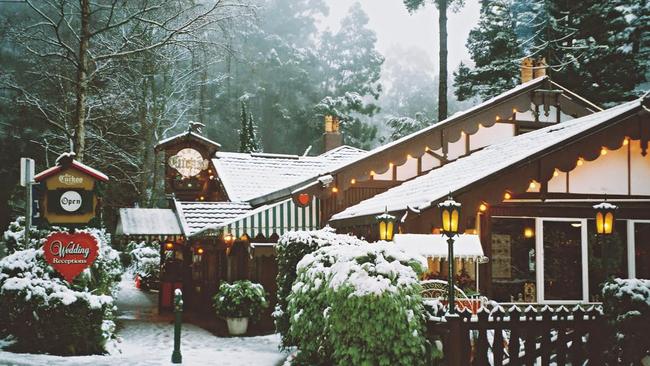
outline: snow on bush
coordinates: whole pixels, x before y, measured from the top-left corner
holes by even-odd
[[[85,230],[95,236],[99,245],[98,256],[93,265],[85,270],[70,284],[65,280],[46,263],[41,245],[42,239],[50,232],[43,232],[44,235],[34,237],[32,243],[34,247],[18,250],[0,261],[0,332],[2,336],[8,336],[14,339],[13,350],[27,352],[48,353],[62,355],[92,354],[103,353],[106,341],[113,336],[114,325],[112,321],[113,301],[111,295],[115,288],[122,271],[118,253],[109,246],[110,238],[103,230],[95,229]]]
[[[425,320],[418,276],[427,265],[423,258],[413,258],[389,243],[365,244],[352,246],[348,245],[324,247],[304,257],[297,265],[297,276],[288,299],[287,311],[290,319],[289,336],[296,341],[299,351],[292,364],[298,365],[332,364],[341,365],[393,365],[397,364],[420,365],[425,363]]]
[[[160,271],[160,261],[161,261],[158,242],[148,243],[144,241],[138,243],[132,242],[127,246],[131,259],[131,268],[135,276],[140,276],[142,289],[157,288],[157,284],[159,283]]]
[[[277,295],[277,305],[273,314],[277,331],[281,333],[282,337],[282,346],[287,347],[294,345],[293,340],[289,339],[287,332],[289,327],[289,318],[286,313],[287,303],[287,299],[291,291],[293,283],[296,278],[296,267],[298,263],[305,255],[313,252],[323,247],[335,245],[360,245],[366,242],[353,236],[347,235],[336,234],[332,228],[327,227],[323,229],[312,231],[292,231],[285,234],[280,238],[276,246],[278,269],[277,282],[278,286]]]
[[[613,358],[611,363],[622,365],[633,365],[640,364],[642,358],[650,355],[650,337],[648,337],[648,325],[650,325],[650,279],[624,279],[616,278],[605,283],[602,290],[603,298],[604,312],[609,324],[613,327],[614,333],[612,349],[607,353]]]
[[[269,306],[266,297],[266,293],[262,285],[246,280],[240,280],[230,284],[225,282],[220,285],[218,292],[214,295],[213,299],[216,315],[226,318],[247,318],[258,319],[262,310]]]

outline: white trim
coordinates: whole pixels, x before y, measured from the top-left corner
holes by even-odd
[[[632,279],[636,278],[635,247],[635,243],[634,226],[635,222],[632,220],[627,220],[626,226],[627,234],[627,256],[628,278]]]
[[[544,256],[543,243],[543,227],[541,218],[535,218],[535,264],[536,266],[535,270],[537,294],[537,302],[543,303],[544,295],[543,260]]]
[[[603,200],[587,199],[545,199],[545,200],[533,198],[527,199],[522,198],[516,199],[511,198],[502,202],[521,203],[532,202],[536,203],[543,202],[556,202],[560,203],[565,202],[590,202],[601,201]],[[608,196],[607,201],[610,202],[650,202],[650,198],[632,199],[634,198],[609,198]]]
[[[636,278],[636,258],[635,254],[636,248],[636,241],[635,234],[634,225],[638,223],[646,224],[650,223],[650,220],[641,220],[627,219],[627,255],[628,277],[631,279]]]
[[[587,218],[556,218],[544,217],[535,219],[536,233],[536,271],[537,293],[537,298],[539,303],[557,304],[581,302],[589,302],[588,253],[588,243]],[[581,253],[582,299],[566,300],[546,300],[544,296],[544,270],[543,225],[543,221],[564,222],[574,222],[579,221],[581,224]]]

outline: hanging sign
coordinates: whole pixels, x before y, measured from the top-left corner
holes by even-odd
[[[191,148],[183,148],[174,155],[169,158],[168,162],[169,166],[175,169],[184,177],[192,177],[198,175],[201,171],[206,170],[209,166],[209,160],[203,158],[200,152]]]
[[[79,275],[83,270],[91,266],[97,257],[98,253],[98,246],[96,238],[92,235],[84,232],[71,234],[66,232],[55,232],[48,236],[43,247],[46,261],[69,282]]]

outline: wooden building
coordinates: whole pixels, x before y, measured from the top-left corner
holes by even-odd
[[[546,77],[541,76],[443,121],[368,152],[340,144],[338,125],[334,119],[325,120],[324,145],[331,150],[317,156],[304,156],[255,153],[245,154],[220,151],[220,145],[191,130],[161,141],[156,149],[165,155],[168,209],[121,209],[117,234],[134,238],[143,237],[160,239],[163,270],[160,300],[161,309],[171,306],[171,289],[183,286],[190,309],[211,309],[211,298],[220,282],[247,278],[263,284],[275,297],[277,267],[272,246],[285,231],[317,229],[328,223],[341,232],[349,232],[374,241],[378,237],[375,216],[386,211],[398,218],[398,232],[406,234],[435,234],[439,225],[437,203],[451,195],[463,205],[463,228],[465,233],[478,236],[488,263],[481,264],[476,253],[466,256],[474,262],[457,267],[475,280],[478,275],[481,292],[499,301],[591,301],[596,280],[589,278],[598,259],[592,251],[593,205],[606,199],[618,206],[616,229],[624,255],[619,270],[626,276],[650,276],[650,237],[650,158],[646,155],[650,129],[647,97],[605,111]],[[444,260],[441,255],[431,265],[432,275],[444,276]]]

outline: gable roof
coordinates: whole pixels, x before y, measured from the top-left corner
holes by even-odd
[[[304,182],[343,164],[366,153],[366,151],[349,146],[342,146],[317,156],[303,156],[279,154],[251,153],[218,152],[212,161],[230,200],[239,202],[250,201],[256,198],[287,189],[289,189],[281,195],[285,196],[291,193],[290,187]]]
[[[65,169],[69,168],[74,169],[90,176],[100,181],[105,182],[109,180],[108,176],[101,172],[78,161],[71,159],[69,163],[61,163],[47,169],[41,172],[34,176],[34,181],[39,182]]]
[[[543,76],[517,86],[503,93],[464,111],[456,113],[446,119],[396,140],[371,150],[367,154],[361,155],[328,173],[334,175],[340,175],[337,180],[339,189],[344,190],[350,186],[349,182],[353,177],[357,180],[369,179],[371,170],[378,174],[382,174],[390,168],[388,161],[400,167],[406,160],[407,156],[417,158],[423,155],[428,147],[434,151],[442,147],[441,140],[456,141],[460,138],[462,132],[472,135],[478,131],[479,124],[487,128],[495,124],[495,116],[507,119],[512,115],[513,107],[520,111],[529,110],[532,101],[543,104],[536,92],[553,92],[549,89],[560,90],[558,102],[561,109],[569,111],[579,117],[603,110],[601,108],[558,84],[554,82],[547,76]]]
[[[155,151],[159,151],[169,146],[177,144],[181,142],[193,142],[197,143],[202,146],[208,151],[210,155],[214,154],[222,145],[188,129],[187,131],[164,139],[159,141],[154,148]]]
[[[420,210],[428,208],[435,202],[487,177],[492,176],[533,156],[545,152],[569,142],[584,133],[613,121],[622,119],[644,109],[642,98],[604,111],[544,128],[514,137],[504,142],[488,146],[467,156],[432,170],[426,174],[405,182],[399,186],[390,189],[334,215],[331,221],[378,214],[386,209],[391,212],[409,209]]]

